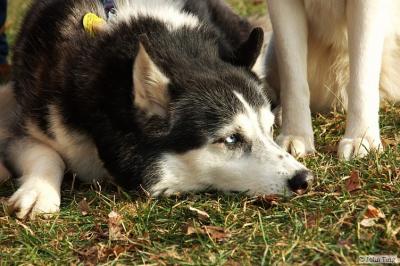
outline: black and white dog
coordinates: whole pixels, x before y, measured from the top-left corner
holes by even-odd
[[[275,194],[305,189],[312,176],[305,167],[273,142],[272,131],[274,117],[260,81],[251,70],[258,56],[263,41],[261,29],[251,30],[250,24],[236,16],[221,0],[116,0],[115,13],[102,30],[93,36],[82,28],[82,18],[88,11],[107,19],[101,1],[75,0],[36,0],[28,13],[17,41],[14,56],[14,74],[13,89],[20,108],[20,128],[17,136],[9,143],[5,153],[8,165],[20,179],[21,186],[9,200],[18,217],[58,211],[60,204],[60,186],[66,169],[76,173],[82,179],[88,181],[111,176],[121,185],[128,188],[142,187],[155,196],[210,188],[226,191],[246,191],[250,194]]]

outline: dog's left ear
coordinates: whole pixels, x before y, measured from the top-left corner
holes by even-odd
[[[259,27],[255,27],[251,32],[247,40],[240,45],[234,54],[234,64],[238,66],[246,67],[251,69],[254,65],[256,63],[257,59],[261,52],[262,46],[263,48],[264,34],[263,29]]]
[[[133,70],[134,92],[134,105],[149,115],[157,115],[163,117],[167,117],[168,106],[170,99],[168,89],[169,79],[167,78],[153,61],[147,52],[145,46],[148,46],[148,40],[146,36],[142,36],[139,42],[139,46],[137,55],[135,59]]]

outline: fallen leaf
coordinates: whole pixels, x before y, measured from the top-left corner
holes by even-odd
[[[78,254],[79,259],[84,262],[84,265],[97,265],[101,262],[105,262],[111,258],[117,258],[123,253],[132,251],[136,251],[137,247],[133,244],[125,245],[118,245],[109,247],[103,244],[99,244],[94,246],[88,247],[81,250],[74,251]]]
[[[305,217],[305,227],[308,228],[312,228],[317,226],[318,218],[318,217],[312,214],[306,214]]]
[[[198,234],[205,235],[209,236],[210,238],[220,242],[222,242],[231,237],[231,235],[228,231],[221,227],[215,226],[207,226],[195,227],[191,224],[187,224],[184,228],[184,231],[186,235]]]
[[[368,204],[367,209],[364,215],[365,218],[385,218],[385,214],[379,209],[374,207],[375,206],[369,205]]]
[[[361,189],[361,187],[360,176],[359,171],[355,170],[353,171],[352,171],[349,178],[347,179],[346,184],[346,189],[348,192],[352,192]]]
[[[85,197],[84,199],[79,202],[78,205],[80,211],[83,216],[85,216],[89,213],[90,207],[89,209],[89,205]]]
[[[220,241],[223,241],[231,237],[231,234],[223,228],[222,227],[214,226],[202,226],[202,230],[203,228],[207,234],[213,239]]]
[[[371,227],[375,225],[376,218],[367,218],[363,219],[360,223],[361,226],[366,227]]]
[[[379,209],[371,205],[369,205],[368,204],[367,209],[364,214],[364,219],[359,223],[364,227],[370,227],[374,226],[379,219],[384,218],[385,218],[385,214]]]
[[[192,224],[188,223],[184,225],[183,228],[183,232],[187,235],[189,235],[196,234],[199,230],[195,228]]]
[[[398,141],[395,139],[390,139],[382,138],[382,143],[383,141],[384,146],[396,146],[398,145]]]
[[[210,217],[208,213],[204,211],[197,209],[198,208],[189,207],[189,210],[197,214],[197,217],[201,220],[208,220]]]
[[[238,266],[242,265],[242,264],[238,262],[231,259],[230,259],[223,265],[226,266]]]
[[[97,246],[91,246],[93,247],[85,248],[86,249],[76,251],[76,252],[78,255],[80,260],[85,262],[85,265],[97,265],[98,261],[98,259],[99,251]]]
[[[258,196],[255,201],[255,203],[262,204],[267,207],[271,207],[276,206],[278,205],[279,197],[280,196],[274,195],[265,195],[261,196]]]
[[[336,154],[337,152],[337,145],[335,144],[331,144],[329,145],[324,146],[319,150],[326,152],[324,153]]]
[[[109,240],[120,240],[124,239],[122,233],[121,234],[122,226],[122,217],[117,213],[113,211],[111,212],[110,212],[108,216],[109,218],[108,222],[109,232]]]

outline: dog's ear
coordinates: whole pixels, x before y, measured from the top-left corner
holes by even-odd
[[[246,67],[251,69],[257,61],[258,56],[259,56],[263,46],[264,37],[264,33],[262,28],[256,27],[251,32],[247,40],[242,43],[235,52],[234,57],[234,64],[238,66]]]
[[[155,64],[146,50],[148,46],[148,40],[146,36],[141,36],[137,55],[134,62],[133,72],[134,90],[134,105],[151,116],[152,115],[157,115],[163,117],[167,115],[169,100],[168,88],[169,80]]]

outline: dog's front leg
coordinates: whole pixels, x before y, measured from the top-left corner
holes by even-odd
[[[314,142],[311,119],[310,105],[310,93],[307,78],[307,44],[308,34],[306,14],[303,1],[299,0],[269,0],[268,4],[274,31],[274,36],[276,43],[276,51],[279,69],[281,90],[282,118],[282,126],[281,133],[277,139],[278,144],[294,155],[301,156],[314,151]]]
[[[348,86],[348,108],[346,128],[344,137],[339,144],[338,154],[341,158],[349,160],[353,157],[360,157],[364,156],[372,149],[380,151],[382,148],[379,129],[379,84],[383,49],[385,34],[385,10],[387,6],[387,1],[383,0],[354,0],[347,3],[347,15],[349,42],[350,76],[350,82]]]
[[[11,143],[8,151],[8,160],[18,174],[23,176],[19,180],[21,184],[20,188],[12,196],[9,201],[10,212],[15,212],[18,218],[24,218],[29,214],[32,219],[37,214],[45,213],[47,214],[59,211],[60,201],[60,188],[65,169],[65,165],[58,153],[46,145],[36,141],[27,137],[23,139],[17,140]]]

